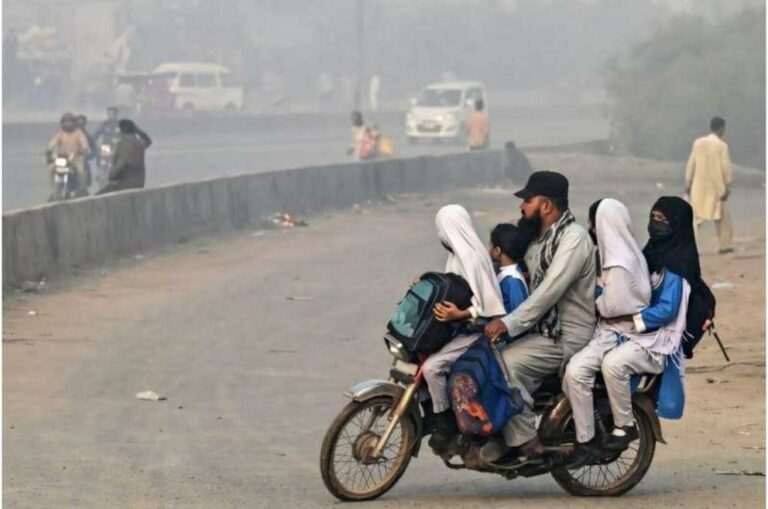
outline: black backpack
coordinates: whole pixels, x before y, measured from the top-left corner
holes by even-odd
[[[686,315],[686,328],[682,337],[682,346],[684,355],[688,359],[693,358],[693,350],[701,340],[705,331],[703,328],[707,320],[713,321],[715,315],[716,299],[707,285],[700,279],[698,283],[691,288]]]
[[[432,353],[438,351],[456,335],[458,328],[456,323],[438,321],[434,316],[433,309],[436,304],[443,301],[450,301],[462,310],[470,307],[473,293],[468,283],[460,276],[450,273],[429,272],[422,275],[419,281],[410,288],[395,310],[387,326],[389,332],[397,339],[412,353]]]

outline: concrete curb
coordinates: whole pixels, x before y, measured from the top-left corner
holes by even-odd
[[[409,192],[438,192],[456,188],[497,184],[504,178],[506,158],[500,149],[480,152],[342,164],[233,176],[90,197],[9,212],[3,215],[3,287],[17,286],[25,281],[66,272],[76,266],[95,265],[117,256],[199,235],[237,230],[259,225],[263,217],[271,213],[285,211],[293,214],[349,207],[355,203],[383,200],[386,196]]]

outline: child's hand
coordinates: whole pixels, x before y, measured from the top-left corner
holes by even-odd
[[[464,318],[465,313],[458,309],[455,304],[447,301],[445,301],[436,304],[433,310],[435,316],[438,321],[444,322],[458,320]]]
[[[420,278],[418,277],[414,277],[411,282],[411,287],[418,283],[420,280]]]

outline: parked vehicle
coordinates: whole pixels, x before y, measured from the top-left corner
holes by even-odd
[[[234,84],[229,70],[222,66],[205,63],[166,63],[157,67],[152,74],[154,78],[164,80],[173,99],[173,109],[179,111],[190,114],[196,111],[221,111],[234,112],[239,111],[243,108],[244,94],[243,88]]]
[[[340,412],[330,426],[322,443],[320,463],[322,477],[326,487],[336,497],[345,501],[371,500],[381,496],[393,487],[404,473],[412,457],[418,456],[422,439],[433,432],[425,418],[417,395],[423,381],[421,366],[426,357],[413,355],[393,336],[385,335],[385,344],[395,359],[388,380],[368,380],[355,385],[344,395],[352,400]],[[566,462],[576,445],[575,427],[569,402],[561,390],[561,381],[556,375],[546,379],[534,396],[534,411],[540,415],[539,436],[545,447],[544,461],[510,466],[493,463],[484,463],[479,452],[486,440],[475,437],[458,436],[458,462],[444,456],[444,464],[450,469],[467,469],[500,475],[508,479],[551,474],[559,485],[572,495],[614,496],[626,493],[639,483],[649,469],[654,456],[656,441],[664,443],[653,396],[660,375],[648,375],[642,377],[633,398],[633,410],[640,437],[623,452],[606,452],[592,464],[573,470],[566,467]],[[601,440],[612,431],[612,419],[609,401],[602,381],[599,376],[595,386],[596,436]]]
[[[411,100],[411,107],[406,116],[406,134],[411,143],[421,139],[451,140],[464,143],[466,135],[466,123],[470,113],[474,110],[476,99],[482,99],[485,104],[485,111],[488,112],[488,102],[484,87],[481,82],[459,81],[432,84],[421,90],[416,98]]]

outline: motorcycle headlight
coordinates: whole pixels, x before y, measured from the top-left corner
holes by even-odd
[[[409,362],[409,356],[408,352],[402,344],[397,340],[393,337],[389,335],[385,335],[384,340],[390,353],[397,359],[405,362]]]

